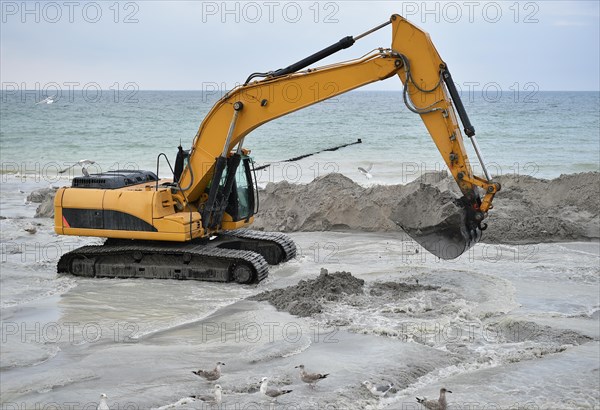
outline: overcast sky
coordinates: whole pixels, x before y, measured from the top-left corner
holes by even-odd
[[[427,2],[417,1],[381,2],[351,1],[257,1],[253,2],[183,1],[82,2],[65,0],[53,2],[2,1],[0,73],[3,89],[24,84],[29,89],[53,83],[66,87],[70,84],[96,83],[106,88],[133,83],[140,89],[199,90],[215,86],[230,88],[255,71],[266,71],[284,67],[348,35],[356,35],[387,20],[392,13],[401,14],[430,33],[436,47],[450,68],[459,86],[484,87],[488,84],[496,84],[506,90],[517,87],[521,90],[599,90],[599,23],[599,1],[471,1]],[[356,58],[376,47],[390,47],[391,29],[387,27],[317,65]],[[372,85],[369,89],[400,90],[399,81],[388,80]]]

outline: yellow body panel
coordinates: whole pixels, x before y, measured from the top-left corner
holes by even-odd
[[[154,191],[118,189],[114,190],[106,190],[102,204],[102,210],[108,210],[123,211],[140,219],[152,225],[153,223],[153,210],[156,206],[155,201],[158,194]],[[97,191],[93,189],[87,189],[87,191]]]
[[[233,230],[242,228],[247,227],[253,224],[254,220],[254,217],[250,217],[248,221],[244,220],[238,221],[233,221],[233,219],[229,214],[225,213],[223,219],[221,226],[222,224],[222,230]]]
[[[64,232],[65,225],[63,221],[62,206],[62,197],[64,193],[67,188],[63,187],[58,190],[55,196],[54,201],[54,223],[55,227],[54,229],[56,234],[63,235],[69,235]]]
[[[185,242],[190,240],[189,232],[186,231],[178,233],[172,232],[151,232],[127,230],[94,229],[83,228],[65,228],[62,234],[66,235],[87,236],[105,238],[130,239],[137,240],[169,241],[174,242]]]
[[[67,208],[90,209],[101,209],[104,202],[104,196],[107,190],[93,190],[89,189],[84,191],[66,188],[62,188],[55,197],[55,206],[58,200],[61,200],[61,205],[67,204]]]
[[[152,184],[142,184],[116,189],[60,188],[55,198],[55,232],[59,234],[72,235],[151,240],[184,241],[203,236],[204,232],[201,226],[201,218],[199,212],[176,212],[170,189],[160,188],[157,192]],[[95,229],[84,227],[72,227],[69,222],[64,216],[63,209],[78,210],[117,211],[142,221],[154,227],[156,231],[150,231],[126,229]]]

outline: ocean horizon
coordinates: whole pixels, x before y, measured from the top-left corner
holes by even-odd
[[[45,97],[31,93],[0,92],[0,149],[3,174],[33,174],[56,175],[58,170],[84,158],[94,160],[93,172],[119,168],[155,170],[158,153],[165,152],[172,163],[179,143],[188,150],[202,120],[224,91],[145,91],[133,89],[129,91],[106,90],[93,94],[74,91],[64,96],[58,95],[52,104],[35,104]],[[261,182],[285,180],[292,182],[307,182],[324,173],[340,172],[359,182],[373,184],[404,183],[426,172],[447,169],[419,116],[407,110],[400,91],[355,90],[267,123],[249,134],[244,143],[258,165],[272,164],[269,171],[260,175]],[[544,178],[554,178],[562,174],[600,170],[600,138],[600,93],[593,91],[527,91],[492,92],[463,92],[462,97],[487,165],[492,175],[516,174]],[[354,142],[358,139],[363,142],[332,152],[324,152],[293,163],[279,163],[283,160]],[[373,165],[373,179],[366,181],[357,168]],[[481,169],[465,137],[471,163],[476,173],[481,174]],[[159,172],[162,177],[170,177],[168,165],[163,160]]]

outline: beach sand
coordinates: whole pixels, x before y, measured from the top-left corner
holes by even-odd
[[[3,184],[2,237],[2,405],[6,408],[36,408],[56,402],[56,408],[90,409],[106,392],[110,408],[150,409],[179,403],[178,408],[204,408],[198,403],[181,404],[186,396],[209,393],[213,386],[198,379],[191,371],[225,362],[221,383],[226,408],[271,408],[257,390],[261,377],[268,376],[272,387],[291,389],[276,408],[313,409],[417,408],[414,396],[434,398],[442,385],[453,391],[447,400],[457,408],[485,408],[594,409],[600,407],[600,361],[598,205],[599,173],[566,175],[551,181],[504,176],[483,241],[454,261],[440,261],[401,232],[392,217],[395,204],[428,185],[441,193],[456,192],[447,176],[431,173],[408,185],[361,187],[338,173],[324,176],[307,185],[269,184],[261,193],[261,213],[256,228],[288,231],[298,246],[298,258],[272,269],[268,278],[256,286],[171,281],[91,279],[56,276],[55,265],[60,253],[99,239],[55,236],[52,219],[32,217],[45,198],[26,198],[34,186],[18,182]],[[294,367],[301,363],[310,371],[331,374],[313,390],[301,382]],[[360,384],[365,380],[394,384],[394,390],[383,399],[376,398]],[[33,225],[37,233],[25,231]]]

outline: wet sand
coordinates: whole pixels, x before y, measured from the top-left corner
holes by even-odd
[[[257,393],[261,377],[269,376],[273,387],[292,389],[275,408],[322,409],[417,408],[414,396],[434,398],[442,384],[454,392],[448,401],[458,409],[477,402],[480,408],[594,409],[600,405],[600,354],[599,246],[589,234],[585,242],[549,243],[479,244],[454,261],[444,262],[427,253],[393,225],[374,233],[355,230],[300,232],[312,225],[337,229],[348,205],[338,198],[335,205],[342,218],[330,213],[312,213],[305,219],[290,220],[298,231],[290,234],[298,246],[298,257],[283,266],[271,268],[269,278],[255,286],[169,281],[90,279],[55,276],[56,251],[99,241],[95,239],[54,236],[51,218],[32,218],[38,204],[23,205],[26,194],[12,193],[6,219],[0,221],[3,230],[1,400],[3,407],[34,408],[58,402],[60,408],[93,408],[101,393],[107,393],[110,407],[147,409],[169,406],[192,394],[208,394],[213,384],[203,382],[190,371],[225,361],[221,380],[226,408],[270,408],[270,404]],[[540,187],[537,194],[542,199],[545,185],[565,190],[562,202],[576,213],[555,214],[557,218],[597,220],[586,207],[593,197],[570,198],[568,194],[590,175],[561,177],[555,182],[527,182]],[[313,390],[300,381],[295,366],[303,363],[309,371],[332,373]],[[290,206],[291,211],[318,204],[316,185],[286,188],[281,192],[307,190],[304,199]],[[379,400],[360,384],[367,379],[377,383],[395,383],[391,396]],[[406,188],[398,187],[359,188],[373,193],[370,197],[382,201],[393,191]],[[506,192],[513,193],[508,203],[524,202],[509,182]],[[282,206],[263,198],[266,215]],[[177,408],[208,408],[194,402]],[[24,231],[31,224],[38,229],[34,235]],[[367,198],[348,196],[363,204]],[[500,194],[495,212],[500,213]],[[362,218],[365,229],[370,219]],[[508,232],[519,232],[507,225]]]

